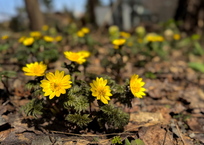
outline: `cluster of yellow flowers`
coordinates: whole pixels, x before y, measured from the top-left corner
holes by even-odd
[[[86,27],[81,28],[77,33],[78,38],[79,37],[83,37],[90,32],[90,29]]]
[[[71,76],[69,75],[65,75],[65,72],[56,70],[55,73],[49,72],[46,75],[45,72],[48,66],[40,62],[36,62],[28,64],[26,66],[22,68],[22,69],[27,76],[44,76],[45,74],[46,80],[41,80],[41,82],[40,86],[42,87],[42,91],[44,92],[44,96],[49,96],[49,100],[55,97],[60,97],[61,94],[65,94],[67,89],[71,88],[72,81],[71,80]],[[110,96],[112,96],[110,86],[107,85],[108,81],[108,80],[101,78],[96,77],[98,78],[91,83],[90,84],[91,88],[90,91],[92,92],[92,96],[96,97],[97,100],[101,100],[104,104],[108,104],[109,99],[110,101]],[[130,82],[130,89],[132,93],[135,97],[141,98],[145,95],[144,91],[147,89],[143,88],[143,87],[145,83],[142,80],[138,75],[135,74],[131,77]]]
[[[47,42],[58,42],[62,40],[62,36],[51,37],[51,36],[46,35],[42,35],[41,32],[37,31],[32,31],[34,32],[30,32],[30,36],[29,37],[23,36],[18,39],[18,42],[21,43],[26,46],[31,46],[35,41],[36,40],[42,39]]]

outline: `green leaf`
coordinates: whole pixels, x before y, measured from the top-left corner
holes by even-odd
[[[131,145],[137,145],[136,140],[132,140],[131,143]]]
[[[204,73],[204,64],[203,63],[191,62],[187,64],[189,65],[188,66],[197,71],[199,71],[203,73]]]
[[[125,141],[125,145],[131,145],[130,141],[126,138]]]
[[[85,91],[87,90],[85,90],[81,87],[80,87],[77,85],[76,85],[74,86],[69,90],[68,95],[67,101],[64,102],[64,107],[67,109],[73,108],[74,109],[78,112],[84,111],[88,109],[89,105],[87,97],[84,95],[82,95],[86,93]]]
[[[145,75],[146,78],[155,79],[156,77],[156,76],[154,73],[150,72],[146,72]]]
[[[199,40],[201,36],[198,34],[194,34],[191,36],[192,40]]]
[[[9,78],[14,77],[16,76],[16,72],[14,71],[1,71],[0,74],[0,79],[4,76]]]
[[[199,42],[194,42],[195,49],[194,53],[201,56],[204,54],[204,51],[202,47]]]
[[[122,129],[129,121],[129,114],[126,113],[119,108],[117,108],[112,105],[104,105],[104,106],[100,108],[103,113],[101,114],[99,114],[98,119],[100,125],[103,126],[106,124],[111,128],[111,127],[115,129]]]
[[[145,145],[145,144],[141,139],[137,139],[133,141],[137,142],[136,143],[136,145]]]
[[[120,136],[114,136],[112,140],[111,141],[112,144],[122,144],[122,140]]]
[[[9,46],[8,44],[3,44],[5,45],[0,45],[0,51],[6,50],[10,47]]]
[[[34,99],[32,100],[21,108],[26,114],[28,117],[30,115],[36,117],[39,115],[44,114],[42,112],[43,106],[42,101],[37,99]]]

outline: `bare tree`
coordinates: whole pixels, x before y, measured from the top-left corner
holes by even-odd
[[[30,29],[34,31],[38,30],[42,30],[41,29],[44,23],[43,16],[40,10],[40,6],[39,5],[38,0],[24,0],[26,8],[26,9],[28,16],[30,24]]]

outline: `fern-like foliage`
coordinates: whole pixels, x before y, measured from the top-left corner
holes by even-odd
[[[42,89],[40,86],[40,81],[45,77],[38,77],[33,80],[28,81],[25,86],[26,88],[26,89],[30,90],[30,91],[33,95],[34,96],[38,96],[43,94]]]
[[[71,87],[68,93],[69,96],[75,94],[80,94],[81,89],[82,88],[77,85],[73,85],[75,86]]]
[[[89,118],[89,114],[79,115],[81,114],[70,114],[68,115],[67,115],[66,119],[65,117],[66,120],[79,126],[79,127],[83,127],[88,125],[88,123],[89,123],[93,120]]]
[[[109,128],[113,128],[113,129],[117,128],[119,129],[123,129],[123,128],[129,121],[129,114],[128,114],[124,112],[119,108],[116,108],[112,105],[105,105],[100,108],[102,112],[103,113],[98,115],[100,115],[98,120],[100,125],[103,127],[106,125],[104,124],[108,125]]]
[[[64,102],[64,106],[66,109],[70,109],[72,108],[76,110],[78,112],[84,111],[87,110],[88,106],[89,108],[89,104],[87,100],[87,97],[80,95],[82,96],[71,95],[73,96],[68,96],[68,101]]]
[[[22,107],[21,109],[25,112],[27,116],[32,116],[37,117],[39,115],[43,114],[42,109],[43,109],[43,105],[41,100],[36,99],[32,99],[30,102],[23,106]]]
[[[87,97],[84,96],[83,94],[84,94],[82,90],[82,88],[77,85],[74,86],[69,90],[68,95],[67,101],[64,102],[64,106],[66,109],[70,109],[72,108],[78,112],[84,111],[88,109],[89,105]]]

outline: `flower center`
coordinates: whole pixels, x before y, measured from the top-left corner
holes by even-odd
[[[139,86],[137,87],[133,86],[135,87],[131,87],[131,91],[132,90],[135,92],[139,92],[140,91],[140,87]]]
[[[104,89],[99,89],[98,92],[99,96],[105,96],[106,93]]]
[[[79,59],[79,55],[77,54],[73,55],[72,54],[71,58],[74,62],[75,61]]]
[[[34,66],[32,71],[34,72],[32,73],[38,74],[39,72],[39,67],[38,66]]]
[[[54,82],[55,83],[51,83],[51,86],[52,90],[58,91],[59,89],[60,91],[61,86],[60,88],[60,84],[58,84]]]

